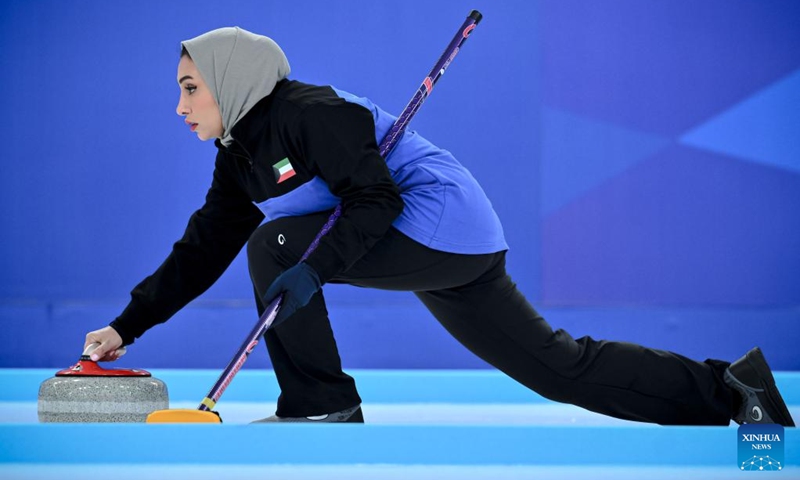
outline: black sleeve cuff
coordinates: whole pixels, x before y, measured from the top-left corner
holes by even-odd
[[[111,327],[119,334],[123,341],[123,346],[125,346],[133,344],[136,338],[128,332],[121,324],[118,320],[113,320],[109,326]]]
[[[134,343],[135,339],[140,337],[150,328],[159,322],[153,322],[154,315],[141,303],[133,300],[125,309],[110,325],[113,328],[119,333],[123,340],[123,345],[129,345]]]

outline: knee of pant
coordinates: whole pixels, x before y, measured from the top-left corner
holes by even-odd
[[[541,348],[538,358],[542,365],[559,377],[567,381],[574,381],[587,374],[593,364],[593,340],[589,337],[583,337],[576,340],[567,332],[561,328],[552,332],[546,343],[546,348]]]
[[[253,267],[264,268],[271,264],[282,266],[278,248],[281,244],[282,234],[275,222],[269,222],[259,227],[251,236],[247,245],[247,251],[248,263],[252,275]]]

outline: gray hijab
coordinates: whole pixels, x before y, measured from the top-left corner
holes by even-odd
[[[234,125],[260,100],[271,93],[278,81],[287,77],[290,72],[288,61],[280,47],[270,38],[252,33],[238,27],[226,27],[211,31],[189,40],[182,42],[182,46],[186,49],[213,95],[220,109],[224,131],[221,141],[227,147],[233,142],[230,132]]]

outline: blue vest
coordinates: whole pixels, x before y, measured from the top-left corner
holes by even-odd
[[[463,254],[488,254],[508,249],[500,222],[487,196],[470,172],[457,161],[450,152],[437,147],[414,131],[407,130],[387,157],[386,162],[393,179],[399,187],[405,208],[392,225],[412,239],[434,250]],[[268,221],[287,216],[302,215],[331,209],[340,203],[339,198],[333,195],[321,178],[317,177],[287,194],[258,204]],[[390,129],[396,118],[378,107],[368,99],[333,88],[337,95],[345,101],[360,105],[371,112],[375,121],[375,135],[379,142]]]

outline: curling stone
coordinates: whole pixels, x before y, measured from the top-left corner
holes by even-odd
[[[139,369],[104,369],[90,359],[90,354],[100,344],[92,344],[85,350],[78,363],[56,373],[55,377],[46,380],[40,386],[38,400],[38,420],[43,423],[58,422],[78,423],[91,422],[145,422],[147,415],[156,410],[168,409],[169,405],[167,388],[164,382],[152,376],[149,372]]]

